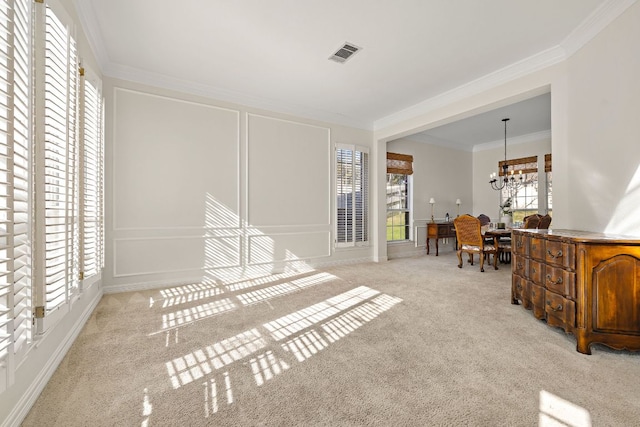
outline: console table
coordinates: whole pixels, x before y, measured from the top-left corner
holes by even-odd
[[[436,256],[438,256],[438,243],[439,239],[444,238],[456,238],[455,229],[453,222],[431,222],[427,224],[427,237],[426,241],[427,251],[427,256],[430,252],[430,239],[435,239]]]
[[[545,320],[549,326],[560,327],[576,336],[578,353],[591,354],[591,343],[599,343],[615,349],[640,350],[640,238],[567,230],[552,230],[514,229],[512,243],[512,282],[511,303],[518,304],[520,300],[524,308],[531,310],[536,318]]]

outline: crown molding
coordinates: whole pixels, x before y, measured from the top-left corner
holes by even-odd
[[[374,132],[385,128],[416,117],[506,83],[518,78],[564,61],[576,52],[638,0],[607,0],[597,8],[558,45],[460,86],[393,114],[374,121]]]
[[[105,48],[105,44],[99,30],[100,27],[95,15],[92,5],[89,1],[75,0],[73,2],[82,28],[102,74],[110,62],[109,56]]]
[[[566,57],[564,50],[559,46],[555,46],[498,70],[419,103],[398,112],[374,121],[374,132],[429,112],[480,93],[508,82],[564,61]]]
[[[598,7],[577,27],[560,43],[566,54],[567,58],[573,55],[625,11],[638,0],[608,0]]]
[[[337,113],[330,112],[305,106],[281,102],[274,100],[253,96],[235,91],[222,89],[156,73],[146,71],[114,63],[110,63],[102,72],[106,76],[142,84],[176,91],[258,109],[334,124],[365,130],[372,131],[372,122],[367,120],[360,120]]]

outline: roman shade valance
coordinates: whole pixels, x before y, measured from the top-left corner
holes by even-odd
[[[507,167],[507,174],[519,174],[520,170],[522,174],[533,173],[538,173],[537,162],[537,156],[531,156],[522,158],[508,160],[499,162],[499,175],[503,177],[504,173],[503,165],[506,163]]]
[[[412,168],[413,156],[409,155],[394,153],[387,152],[387,173],[392,174],[396,174],[411,175],[413,172]]]
[[[549,154],[545,154],[545,172],[551,172],[552,170],[552,156],[549,152]]]

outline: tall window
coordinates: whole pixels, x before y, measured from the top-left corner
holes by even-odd
[[[409,155],[394,153],[387,153],[387,175],[386,198],[386,209],[387,213],[386,224],[386,235],[387,241],[396,241],[409,240],[411,237],[411,220],[410,187],[413,157]]]
[[[510,205],[514,223],[523,221],[524,217],[538,212],[538,176],[537,155],[529,157],[507,160],[507,174],[511,175],[515,178],[516,182],[520,182],[520,176],[522,184],[515,192],[511,191],[506,187],[501,191],[501,206]],[[499,161],[499,167],[500,175],[503,176],[502,167],[505,161]]]
[[[546,184],[547,208],[547,212],[550,216],[552,213],[552,154],[545,154],[545,162]]]
[[[13,383],[15,369],[25,354],[32,335],[31,311],[32,307],[32,274],[31,221],[31,181],[32,159],[30,147],[31,133],[31,36],[31,0],[17,0],[0,2],[0,91],[0,177],[0,392]]]
[[[0,381],[0,393],[13,383],[17,366],[28,356],[36,335],[40,334],[69,311],[60,308],[71,303],[82,290],[81,284],[88,286],[99,278],[103,263],[103,102],[99,79],[94,78],[83,86],[80,80],[79,59],[70,19],[62,9],[52,9],[48,0],[42,3],[25,0],[5,0],[0,3]],[[83,269],[94,281],[82,280]]]
[[[81,277],[84,285],[99,278],[104,261],[103,244],[104,235],[103,228],[103,159],[104,155],[103,138],[103,102],[99,80],[88,71],[82,70],[81,74],[82,106],[82,120],[81,133],[83,142],[80,146],[80,157],[82,161],[80,194],[81,206],[80,252],[82,263]]]
[[[368,219],[369,199],[369,175],[368,152],[367,148],[338,144],[336,148],[336,207],[337,211],[336,228],[336,247],[343,247],[354,246],[368,243],[368,229],[369,223]]]

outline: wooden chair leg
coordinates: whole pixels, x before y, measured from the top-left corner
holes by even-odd
[[[494,269],[497,270],[498,270],[497,262],[498,260],[498,253],[496,253],[498,252],[494,253]]]
[[[463,251],[459,250],[457,251],[457,255],[459,262],[458,267],[461,268],[462,268],[462,263],[463,265],[461,253]]]
[[[484,268],[483,267],[485,259],[485,253],[482,253],[479,255],[480,259],[480,271],[483,272],[484,272]]]

